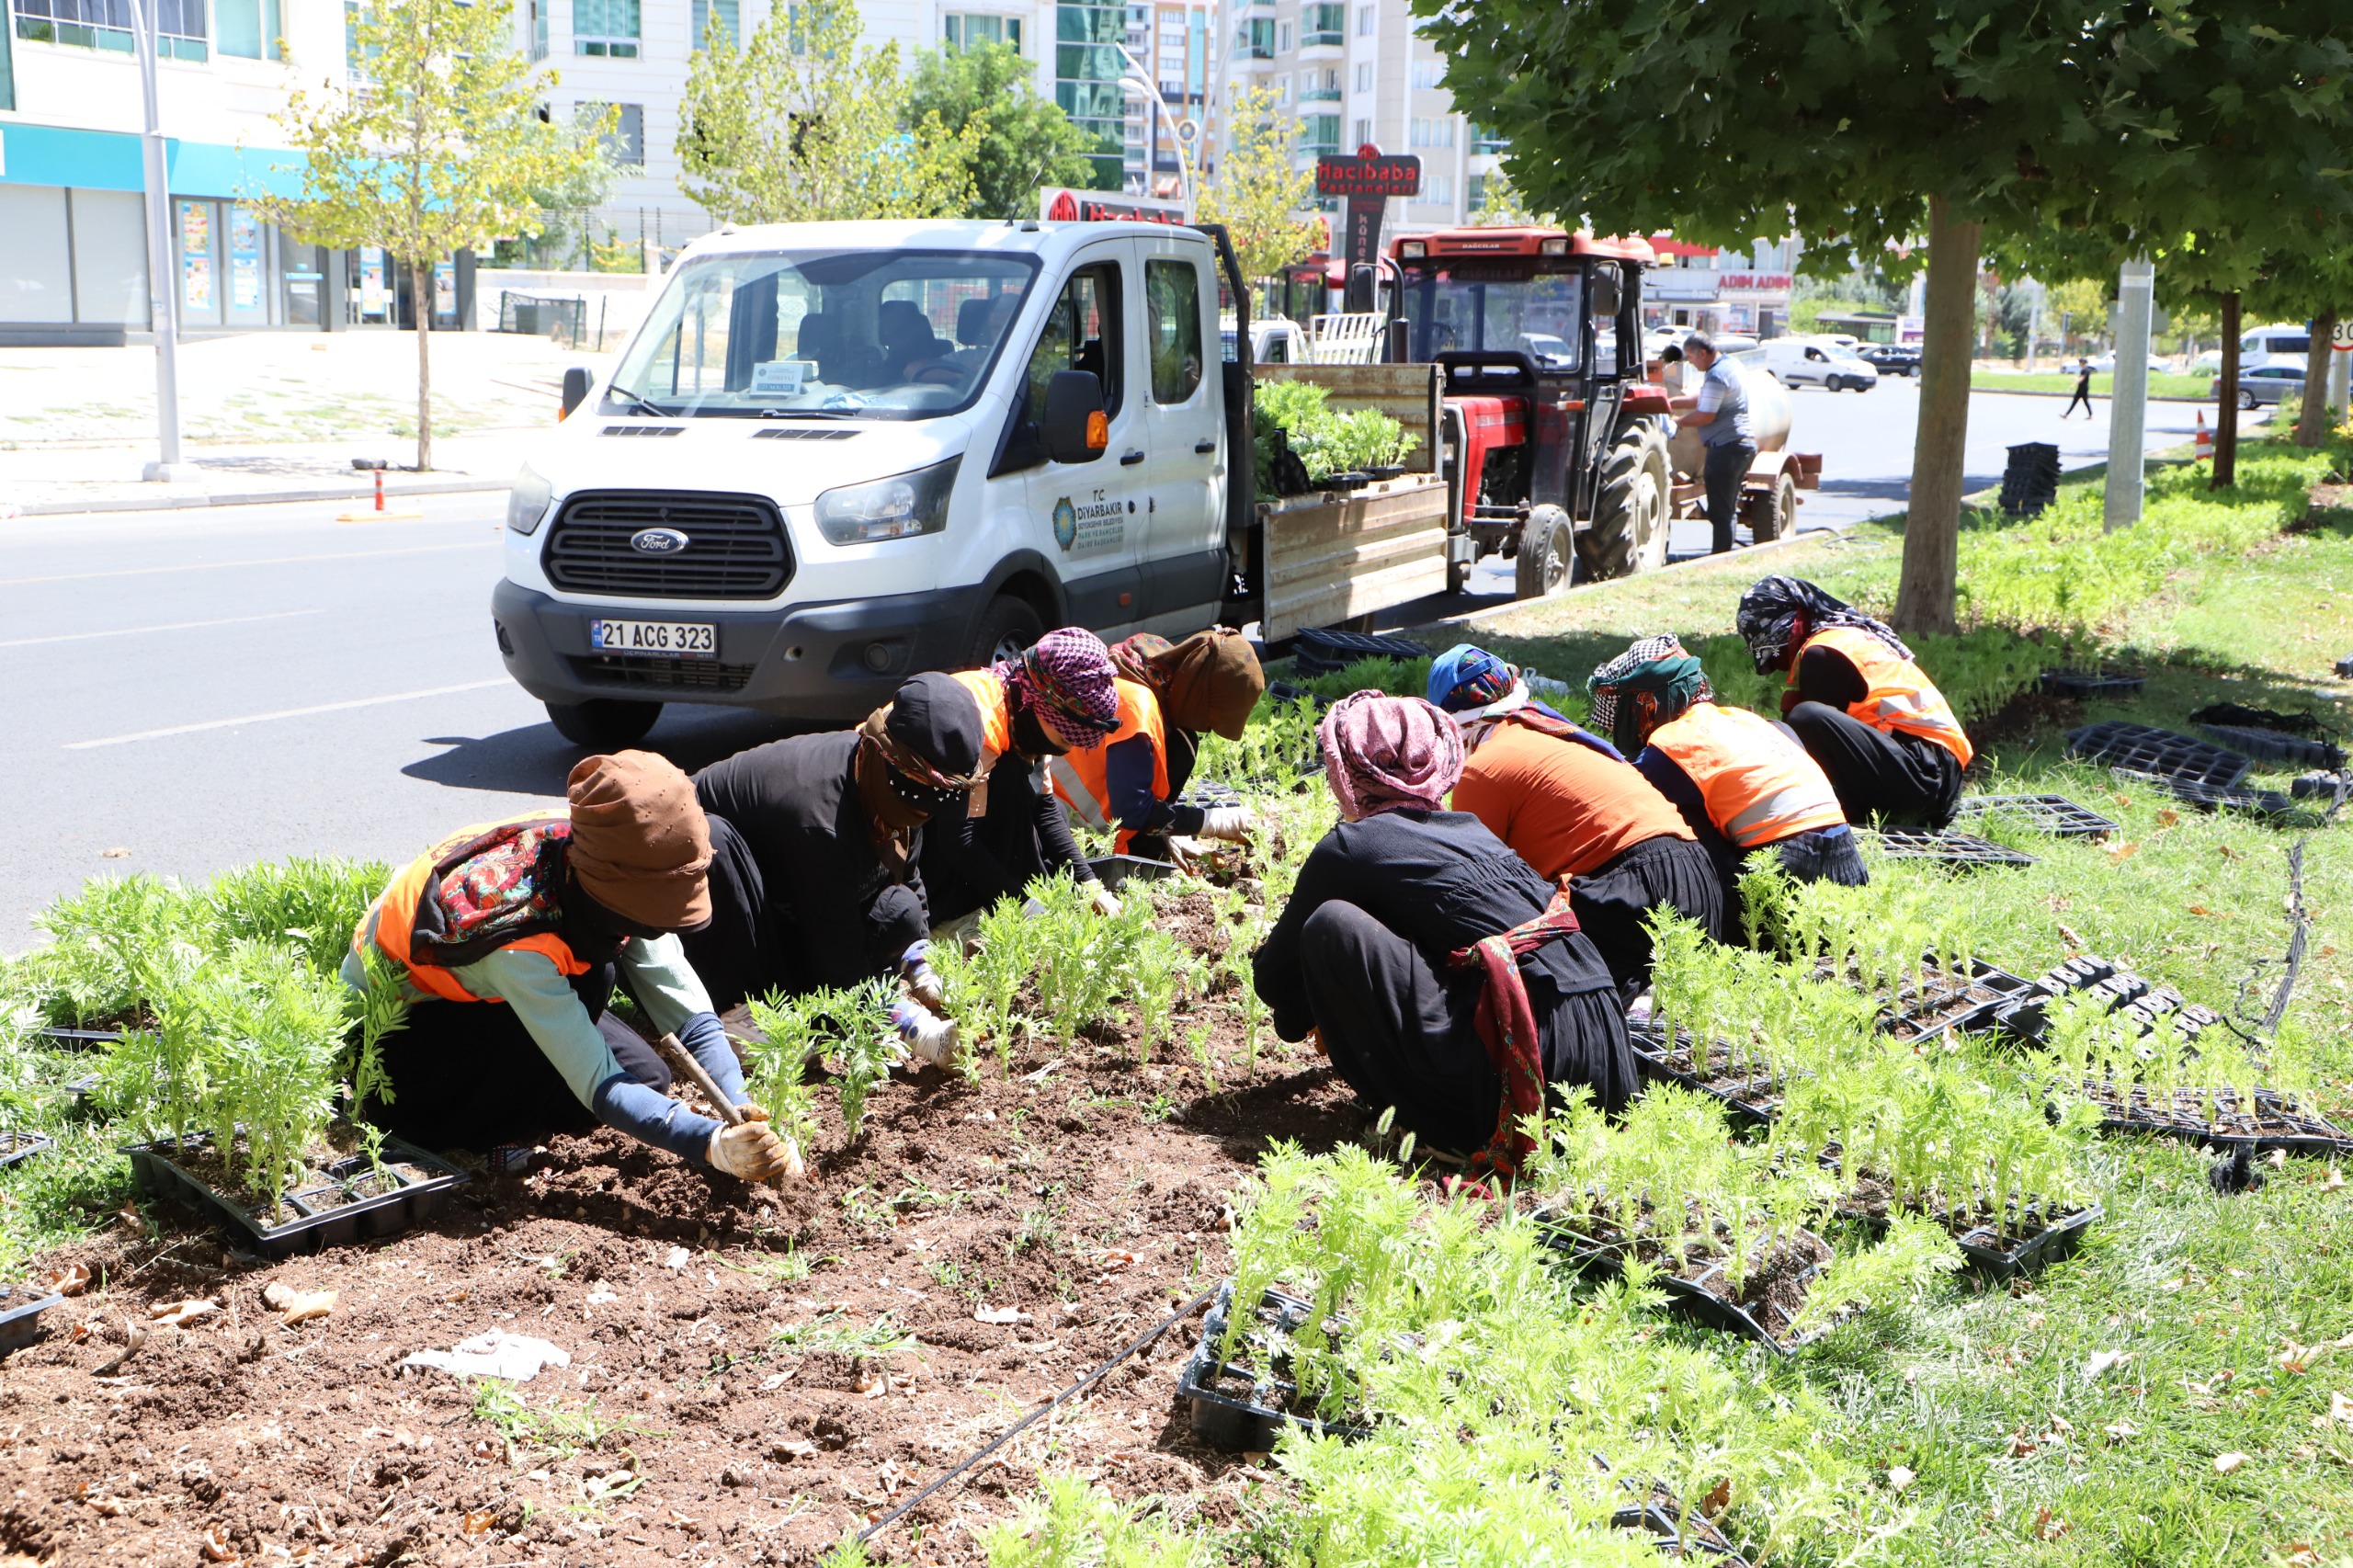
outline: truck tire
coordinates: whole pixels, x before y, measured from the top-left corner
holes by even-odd
[[[1796,530],[1798,503],[1797,487],[1793,477],[1783,472],[1765,497],[1767,504],[1755,508],[1750,523],[1753,543],[1762,544],[1791,536]]]
[[[1036,642],[1046,630],[1035,609],[1025,600],[1009,594],[995,597],[978,621],[962,668],[979,668],[1017,655]]]
[[[1573,521],[1566,510],[1550,504],[1532,506],[1524,524],[1516,554],[1515,599],[1531,599],[1555,593],[1570,585],[1578,547]]]
[[[648,733],[664,708],[662,702],[615,699],[596,699],[578,704],[544,703],[550,721],[564,738],[593,752],[609,752],[631,746]]]
[[[1576,538],[1576,549],[1587,580],[1603,580],[1661,568],[1665,562],[1671,528],[1668,513],[1671,482],[1665,439],[1654,423],[1644,419],[1624,427],[1603,460],[1592,528]]]

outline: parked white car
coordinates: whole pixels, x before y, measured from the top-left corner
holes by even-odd
[[[1762,367],[1786,386],[1815,385],[1834,392],[1844,390],[1867,391],[1878,385],[1879,372],[1875,368],[1829,339],[1813,336],[1772,338],[1761,346]]]
[[[2090,360],[2091,369],[2097,373],[2113,375],[2117,365],[2117,356],[2113,351]],[[2172,368],[2166,360],[2152,355],[2147,361],[2148,371],[2153,374],[2172,374]]]

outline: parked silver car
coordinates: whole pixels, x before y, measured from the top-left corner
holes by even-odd
[[[2238,381],[2238,406],[2251,410],[2266,404],[2278,404],[2287,392],[2302,392],[2304,385],[2304,369],[2302,365],[2272,364],[2241,371]],[[2222,394],[2222,381],[2218,376],[2211,383],[2211,395],[2219,400]]]

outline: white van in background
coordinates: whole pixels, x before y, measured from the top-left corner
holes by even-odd
[[[2258,327],[2242,335],[2240,366],[2243,370],[2256,369],[2277,362],[2290,361],[2300,369],[2306,363],[2310,348],[2310,332],[2308,326],[2284,324]]]
[[[1816,385],[1833,392],[1844,390],[1867,391],[1876,387],[1880,374],[1875,368],[1833,340],[1817,336],[1789,336],[1767,340],[1756,355],[1744,358],[1760,366],[1786,386]]]

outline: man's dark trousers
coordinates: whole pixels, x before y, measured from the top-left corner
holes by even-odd
[[[1726,553],[1733,550],[1744,481],[1758,449],[1753,442],[1742,441],[1707,447],[1703,472],[1709,515],[1713,531],[1712,552]]]

